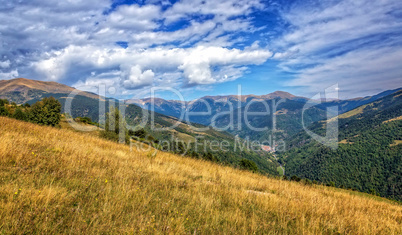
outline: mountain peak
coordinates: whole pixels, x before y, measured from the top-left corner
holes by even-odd
[[[291,98],[295,98],[296,96],[284,91],[277,91],[264,95],[262,95],[261,98],[271,98],[269,99],[276,98],[286,98],[290,99]]]
[[[4,80],[0,80],[0,93],[2,98],[9,98],[7,94],[15,94],[15,92],[18,92],[20,97],[24,97],[23,99],[19,99],[19,103],[28,101],[28,100],[32,99],[31,95],[32,91],[38,91],[42,93],[59,94],[69,94],[76,89],[72,87],[66,85],[51,81],[43,81],[35,80],[24,78],[14,78],[16,79]],[[80,92],[80,95],[86,96],[92,98],[98,99],[100,97],[94,94],[86,92]]]
[[[23,78],[14,78],[16,79],[6,80],[1,80],[0,83],[0,92],[4,92],[17,91],[23,92],[29,90],[38,90],[51,93],[69,93],[74,90],[74,88],[55,82],[49,82],[34,80]]]

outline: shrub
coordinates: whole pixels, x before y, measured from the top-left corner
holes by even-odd
[[[25,113],[20,109],[22,108],[16,108],[16,109],[13,114],[12,117],[13,118],[17,119],[18,120],[26,121],[27,120],[27,116],[26,113]]]
[[[110,140],[115,142],[119,142],[120,141],[119,136],[120,135],[116,133],[111,131],[101,131],[100,133],[100,137],[104,138],[105,139]],[[128,135],[125,135],[125,142],[126,144],[130,143],[130,139]]]
[[[76,120],[85,124],[93,124],[92,119],[89,117],[77,117]]]
[[[0,99],[0,107],[2,106],[6,106],[4,105],[9,104],[9,101],[6,99]]]
[[[301,181],[301,178],[297,177],[299,176],[294,175],[289,179],[292,181],[296,181],[297,182]]]
[[[203,159],[214,162],[219,162],[219,159],[214,155],[209,152],[208,153],[204,153],[203,158]]]
[[[32,122],[38,124],[54,126],[58,125],[60,121],[61,117],[61,106],[60,102],[53,97],[47,97],[49,98],[44,98],[40,101],[35,103],[32,107],[28,115],[28,119]]]
[[[326,184],[326,186],[335,187],[335,182],[331,181],[330,182]]]
[[[254,172],[258,172],[258,168],[255,162],[247,159],[243,159],[241,160],[240,160],[239,164],[240,168]]]
[[[10,114],[8,110],[3,106],[0,106],[0,116],[9,116]]]

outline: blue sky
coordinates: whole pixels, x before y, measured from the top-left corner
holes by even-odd
[[[109,96],[125,99],[148,96],[151,87],[173,88],[179,90],[187,101],[207,95],[220,95],[235,94],[240,84],[243,94],[265,94],[278,90],[283,90],[299,95],[310,96],[338,83],[341,98],[350,98],[375,94],[385,90],[402,87],[402,6],[398,0],[377,0],[371,1],[351,0],[297,1],[275,0],[229,0],[213,1],[207,0],[157,1],[153,0],[133,1],[124,0],[48,1],[31,0],[11,1],[0,0],[0,79],[11,79],[17,77],[59,82],[85,90],[96,92],[99,85],[106,85]],[[173,93],[166,91],[159,94],[162,98],[177,99]]]

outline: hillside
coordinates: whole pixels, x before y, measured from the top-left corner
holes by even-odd
[[[236,143],[235,137],[227,132],[222,131],[218,131],[213,128],[194,123],[189,124],[172,117],[157,113],[145,110],[135,105],[128,105],[125,111],[125,115],[127,123],[132,126],[136,126],[142,122],[143,112],[148,112],[149,117],[153,116],[154,123],[154,128],[152,128],[152,118],[148,119],[144,129],[154,137],[161,143],[165,143],[165,146],[171,150],[172,142],[179,141],[183,148],[182,152],[175,147],[175,152],[197,158],[203,158],[206,153],[211,153],[216,160],[233,166],[237,166],[240,160],[244,158],[252,161],[256,163],[261,173],[267,173],[273,175],[278,174],[276,169],[279,165],[271,155],[263,151],[253,151],[253,149],[240,149],[238,144],[243,144],[244,140],[239,138]],[[216,144],[222,145],[223,143],[227,144],[226,148],[217,147]],[[166,130],[159,130],[157,129],[167,128]],[[168,128],[176,125],[174,128]]]
[[[4,99],[21,104],[33,100],[37,100],[41,98],[50,96],[56,94],[63,94],[66,96],[77,89],[75,89],[66,85],[55,82],[50,82],[40,81],[23,78],[15,78],[17,79],[5,80],[0,80],[0,98]],[[80,92],[80,96],[82,96],[94,99],[99,99],[99,96],[95,94],[87,92]]]
[[[218,233],[311,234],[347,233],[352,234],[402,234],[402,207],[385,199],[361,193],[316,185],[309,186],[298,183],[274,179],[195,159],[185,158],[162,152],[158,152],[154,157],[146,152],[130,151],[130,147],[68,130],[40,126],[0,117],[0,189],[0,232],[7,234],[48,233],[100,233],[104,234],[131,233],[214,234]]]
[[[339,187],[351,188],[370,193],[376,193],[382,196],[402,201],[402,160],[401,156],[402,150],[402,118],[402,89],[392,94],[343,114],[339,115],[339,149],[333,150],[318,143],[302,132],[288,140],[290,150],[281,155],[281,161],[285,163],[286,171],[289,176],[296,175],[300,177],[327,183],[333,182],[333,184]],[[312,131],[319,134],[325,134],[325,123],[319,122],[310,127]]]
[[[27,103],[31,105],[40,100],[46,97],[53,97],[60,101],[62,105],[62,112],[64,112],[65,103],[70,93],[74,91],[79,93],[72,99],[71,113],[73,117],[85,116],[90,118],[95,121],[98,121],[99,117],[99,102],[104,103],[106,107],[109,105],[109,101],[104,98],[92,93],[81,91],[69,86],[55,82],[38,81],[24,78],[15,78],[17,79],[5,80],[0,80],[0,99],[6,99],[10,101],[19,104]]]

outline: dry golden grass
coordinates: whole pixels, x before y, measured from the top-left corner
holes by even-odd
[[[130,151],[130,147],[106,141],[90,135],[85,135],[69,130],[43,127],[6,118],[0,116],[0,233],[12,234],[33,233],[101,233],[105,234],[128,233],[179,233],[204,234],[229,233],[242,234],[246,233],[271,234],[326,234],[337,233],[360,234],[402,234],[402,207],[385,199],[350,191],[320,186],[307,186],[297,183],[274,179],[202,161],[160,152],[154,157],[146,152]]]
[[[402,120],[402,116],[400,116],[398,117],[384,121],[382,122],[385,123],[386,123],[394,121]]]
[[[337,143],[342,144],[353,144],[353,142],[350,142],[346,139],[340,141]]]
[[[400,144],[402,144],[402,140],[394,140],[394,141],[391,145],[390,143],[391,148],[392,146],[396,146]]]

